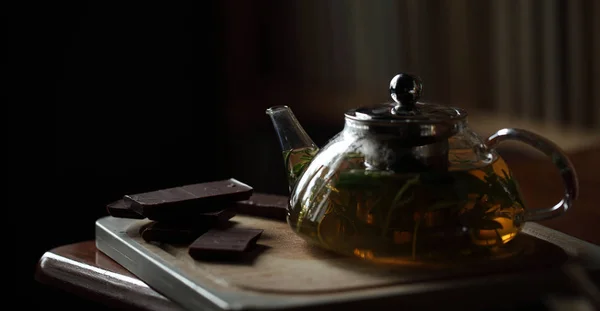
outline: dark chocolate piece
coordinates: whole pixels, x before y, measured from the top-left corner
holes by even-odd
[[[259,193],[254,193],[248,200],[240,201],[235,203],[235,209],[238,214],[248,215],[253,216],[274,219],[285,221],[287,216],[288,200],[287,196],[269,194]]]
[[[130,205],[121,199],[111,203],[106,206],[107,211],[111,216],[121,218],[140,219],[144,219],[145,217],[134,211],[130,207]]]
[[[184,227],[176,225],[160,223],[161,222],[152,222],[140,228],[140,234],[143,239],[148,242],[159,242],[173,244],[186,244],[190,243],[209,230],[212,227],[200,225]]]
[[[136,212],[151,219],[159,219],[163,217],[176,217],[176,215],[181,215],[187,217],[192,209],[199,209],[203,213],[217,211],[234,202],[249,199],[253,192],[253,188],[234,179],[194,184],[143,193],[123,196],[124,201],[130,203],[132,209]]]
[[[148,219],[163,223],[186,225],[185,224],[205,225],[209,226],[225,222],[236,215],[235,209],[231,208],[226,208],[218,211],[205,212],[201,209],[191,209],[177,213],[167,213],[151,214]]]
[[[224,230],[212,229],[203,234],[190,245],[188,252],[191,257],[198,260],[223,259],[230,259],[235,258],[252,249],[263,232],[263,229],[248,229],[232,227]]]

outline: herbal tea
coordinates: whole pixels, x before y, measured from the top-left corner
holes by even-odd
[[[283,152],[284,162],[289,185],[295,184],[297,180],[306,167],[312,160],[316,153],[317,153],[318,149],[314,148],[303,148],[299,149],[289,150]]]
[[[493,254],[497,248],[512,240],[521,229],[523,222],[524,207],[515,181],[503,160],[498,156],[491,164],[478,161],[471,149],[454,149],[449,152],[450,170],[403,174],[365,168],[363,156],[356,154],[345,154],[330,166],[321,165],[307,171],[311,178],[302,178],[301,183],[305,180],[311,184],[298,186],[288,219],[289,224],[304,238],[331,250],[378,262],[396,263],[438,261]],[[285,152],[284,156],[288,175],[293,184],[314,155],[315,149],[301,149]]]
[[[400,72],[390,80],[389,93],[392,101],[377,105],[357,107],[344,112],[344,128],[320,148],[313,142],[287,105],[274,106],[267,109],[283,152],[290,191],[287,221],[294,231],[307,240],[334,251],[381,263],[421,265],[428,268],[482,262],[486,259],[503,259],[526,251],[517,237],[525,222],[555,218],[566,211],[578,195],[578,183],[575,169],[563,151],[548,139],[523,129],[502,128],[484,140],[471,129],[467,120],[467,112],[457,107],[419,101],[423,89],[420,77]],[[531,211],[525,210],[517,185],[505,162],[498,155],[496,149],[499,144],[510,140],[528,144],[550,157],[560,173],[565,190],[562,200],[556,205]]]

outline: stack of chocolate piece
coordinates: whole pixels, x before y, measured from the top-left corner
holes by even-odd
[[[140,229],[140,235],[146,242],[157,242],[173,244],[189,244],[189,254],[197,259],[224,257],[246,252],[252,249],[264,230],[260,229],[249,229],[235,228],[229,220],[238,213],[281,220],[285,220],[287,201],[287,197],[265,194],[253,194],[253,188],[234,179],[224,180],[187,185],[137,194],[126,195],[121,199],[107,205],[107,211],[112,217],[152,220]]]

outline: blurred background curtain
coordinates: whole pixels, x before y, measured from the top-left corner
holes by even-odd
[[[230,119],[239,129],[265,125],[264,108],[276,104],[290,104],[302,122],[334,123],[341,129],[343,112],[348,108],[387,101],[389,80],[398,72],[410,72],[421,76],[424,82],[423,101],[438,102],[468,109],[472,126],[486,135],[502,127],[524,127],[538,132],[556,141],[566,149],[577,148],[599,138],[600,130],[600,1],[588,0],[445,0],[381,0],[375,1],[353,0],[325,1],[268,1],[231,3],[223,10],[227,19],[228,87]]]

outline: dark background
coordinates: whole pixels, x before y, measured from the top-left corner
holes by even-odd
[[[259,116],[249,132],[230,123],[227,113],[228,87],[225,81],[226,67],[224,11],[236,6],[235,2],[223,3],[216,1],[146,2],[142,4],[125,2],[80,1],[68,3],[39,4],[4,10],[8,33],[8,53],[5,62],[6,71],[5,125],[7,136],[7,206],[7,239],[13,247],[5,247],[10,261],[16,262],[15,269],[10,269],[17,286],[13,287],[19,302],[47,307],[88,306],[77,299],[39,285],[33,279],[35,265],[42,254],[53,247],[94,238],[94,220],[106,215],[105,205],[127,194],[192,183],[233,177],[253,185],[256,191],[283,194],[287,192],[278,142],[264,111],[270,104],[254,104]],[[322,143],[332,132],[321,125],[314,140]],[[252,80],[238,79],[242,93]],[[315,125],[306,129],[315,134]]]
[[[13,218],[7,218],[8,224],[17,226],[8,235],[17,238],[17,248],[6,248],[10,259],[17,261],[16,277],[19,301],[53,307],[64,307],[77,301],[36,285],[33,280],[35,264],[44,251],[56,246],[93,238],[94,220],[107,214],[103,206],[124,194],[188,183],[232,177],[225,154],[224,104],[226,91],[223,86],[221,26],[218,19],[219,11],[216,2],[117,3],[80,1],[69,3],[55,3],[3,11],[8,20],[8,56],[5,63],[11,70],[3,75],[8,79],[9,104],[5,106],[5,125],[8,133],[8,205],[4,207],[11,212]]]

